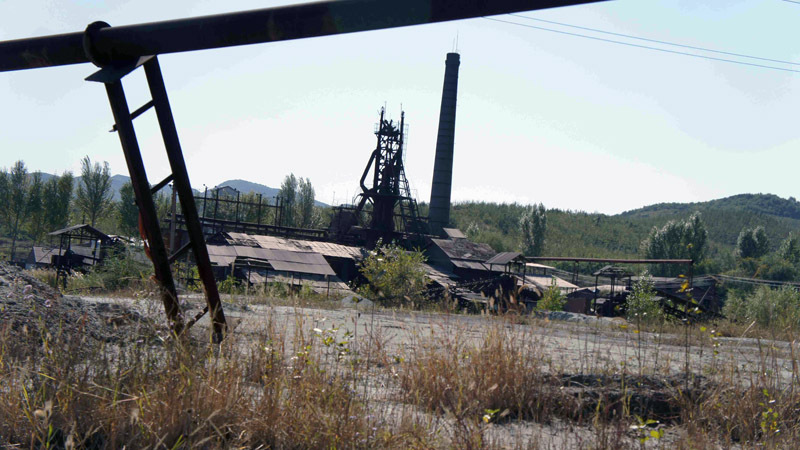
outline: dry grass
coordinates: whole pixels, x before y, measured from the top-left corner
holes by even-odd
[[[430,320],[446,323],[400,344],[400,350],[366,313],[353,328],[310,322],[299,313],[288,324],[268,319],[259,330],[234,333],[220,347],[205,343],[201,328],[187,340],[158,339],[152,325],[142,325],[125,343],[107,344],[88,338],[70,327],[26,334],[0,322],[0,446],[26,448],[466,448],[624,448],[793,447],[800,436],[800,365],[794,344],[764,341],[742,360],[726,347],[716,330],[694,326],[687,349],[693,359],[686,374],[680,361],[661,361],[682,356],[683,328],[671,325],[648,331],[629,326],[612,328],[558,324],[532,319],[479,317],[429,313]],[[565,330],[578,336],[578,360],[559,358],[549,337]],[[519,438],[508,435],[516,427],[538,430]],[[620,361],[604,352],[611,341]]]
[[[159,345],[148,343],[145,336],[124,346],[111,347],[67,333],[41,336],[40,345],[14,346],[15,337],[7,327],[2,330],[0,353],[0,445],[39,448],[203,448],[339,448],[405,447],[406,436],[390,429],[368,414],[366,402],[353,391],[353,382],[361,370],[357,362],[347,356],[348,342],[326,342],[324,335],[298,333],[289,343],[284,340],[282,330],[270,323],[264,330],[243,340],[231,338],[220,348],[188,340],[181,342],[167,340]],[[410,435],[414,443],[419,435]]]
[[[444,329],[435,337],[423,338],[414,344],[399,375],[403,400],[451,418],[464,429],[464,447],[474,447],[483,442],[484,434],[475,432],[478,422],[505,424],[522,420],[543,423],[557,422],[590,427],[596,435],[597,448],[616,448],[648,443],[671,448],[744,447],[791,448],[800,436],[800,394],[797,389],[800,376],[794,346],[790,346],[789,354],[766,342],[760,347],[752,365],[713,357],[704,365],[693,364],[690,373],[675,372],[669,364],[650,366],[643,372],[634,364],[596,366],[587,361],[597,359],[597,355],[583,354],[585,370],[554,363],[552,354],[534,333],[516,331],[504,322],[487,327],[480,339],[467,339],[463,329]],[[707,330],[693,337],[693,342],[706,341],[706,347],[692,347],[690,352],[716,355],[715,337]],[[637,332],[623,345],[631,347],[620,351],[636,360]],[[788,359],[792,368],[789,379],[781,375],[781,361]],[[658,352],[660,348],[648,348],[648,352]]]

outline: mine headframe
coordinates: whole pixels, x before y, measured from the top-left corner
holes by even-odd
[[[420,217],[416,201],[411,194],[404,166],[405,138],[407,134],[407,128],[402,111],[400,121],[387,120],[385,108],[381,108],[379,121],[374,129],[377,140],[376,147],[372,153],[360,180],[361,191],[356,208],[356,214],[359,218],[366,212],[369,216],[368,222],[364,224],[366,229],[366,237],[368,245],[374,244],[379,238],[385,241],[414,239],[427,233],[427,224]],[[366,185],[371,172],[371,187]]]
[[[103,22],[93,22],[85,31],[0,42],[0,72],[94,62],[101,69],[86,79],[104,85],[115,122],[113,129],[118,133],[129,170],[140,215],[140,227],[155,269],[155,277],[162,289],[162,300],[173,331],[180,334],[198,320],[199,316],[184,323],[170,265],[188,251],[193,252],[204,286],[208,305],[204,312],[210,313],[215,337],[221,339],[226,325],[200,222],[157,55],[173,53],[375,30],[596,2],[600,0],[467,0],[456,2],[449,0],[411,0],[400,2],[388,2],[380,0],[326,0],[318,2],[150,23],[112,27]],[[172,173],[154,186],[149,183],[132,120],[151,109],[155,110]],[[163,239],[152,195],[171,182],[175,185],[191,241],[173,253],[168,252]],[[138,68],[143,68],[152,99],[133,111],[129,109],[121,79]],[[378,190],[370,197],[374,200],[385,194]]]

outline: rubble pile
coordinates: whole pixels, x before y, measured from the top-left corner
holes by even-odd
[[[73,336],[84,336],[104,342],[118,342],[123,343],[134,334],[139,334],[141,326],[145,320],[140,314],[119,304],[85,301],[78,297],[64,296],[58,291],[43,283],[24,271],[14,266],[0,262],[0,332],[10,332],[10,336],[25,336],[38,337],[47,334],[51,335],[66,334]]]

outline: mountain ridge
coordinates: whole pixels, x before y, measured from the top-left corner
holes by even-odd
[[[262,194],[263,198],[271,199],[276,197],[280,191],[280,189],[242,179],[225,180],[214,188],[227,186],[235,189],[244,194],[254,192],[257,194]],[[112,201],[120,201],[120,196],[119,191],[124,184],[130,181],[130,176],[119,174],[111,175]],[[58,175],[42,172],[30,172],[32,173],[40,173],[44,182]],[[74,188],[76,189],[81,180],[81,176],[74,176]],[[322,207],[327,207],[328,205],[319,201],[315,201],[316,205]],[[193,188],[196,195],[202,196],[203,191]],[[163,192],[170,192],[167,189]]]

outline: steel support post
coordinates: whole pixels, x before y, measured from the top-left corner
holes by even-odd
[[[211,317],[215,343],[219,342],[223,337],[226,330],[226,322],[203,233],[180,144],[158,59],[154,57],[144,64],[144,68],[151,95],[154,102],[157,117],[173,177],[173,184],[178,194],[185,223],[194,254],[199,274],[204,286],[208,307]]]
[[[137,204],[140,214],[140,220],[150,251],[150,256],[154,267],[155,277],[160,285],[162,301],[172,330],[177,336],[183,332],[183,319],[177,298],[177,294],[171,271],[167,252],[159,225],[157,214],[133,125],[128,105],[125,96],[121,80],[105,83],[106,89],[120,140],[126,160]]]

